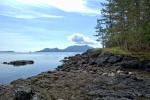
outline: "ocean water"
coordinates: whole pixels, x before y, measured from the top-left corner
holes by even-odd
[[[72,56],[76,54],[81,54],[81,52],[42,52],[26,53],[17,53],[7,52],[5,53],[0,53],[0,84],[8,84],[12,81],[21,78],[26,78],[37,75],[38,74],[42,72],[48,71],[51,70],[55,70],[56,67],[62,64],[60,61],[61,60],[65,57]],[[34,62],[34,64],[22,66],[16,66],[3,64],[1,63],[6,62],[15,61],[16,60],[33,60]]]

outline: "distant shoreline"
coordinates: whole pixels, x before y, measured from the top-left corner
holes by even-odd
[[[16,52],[14,51],[0,51],[1,52]]]

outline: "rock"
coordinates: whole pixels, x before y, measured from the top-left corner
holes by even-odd
[[[100,77],[96,77],[88,87],[87,85],[87,93],[88,97],[86,97],[90,100],[96,100],[95,98],[99,98],[97,100],[136,100],[136,98],[142,98],[139,100],[148,100],[150,99],[149,94],[150,96],[150,86],[148,84],[150,81],[150,80],[143,80],[139,79],[135,76],[131,76],[127,74],[119,74],[113,77],[105,77],[107,76]],[[146,99],[141,99],[144,98]]]
[[[136,57],[133,57],[129,55],[114,54],[108,51],[96,50],[88,50],[88,51],[80,55],[79,54],[74,56],[69,57],[65,57],[63,61],[63,62],[64,63],[55,70],[67,71],[82,70],[80,69],[85,70],[87,70],[89,65],[91,66],[102,67],[107,67],[111,66],[115,69],[116,67],[116,70],[124,68],[135,69],[141,70],[150,71],[150,59],[145,59],[141,61]]]
[[[130,60],[132,61],[124,62],[122,65],[122,67],[125,68],[137,69],[141,70],[150,71],[150,60],[141,60],[143,61],[135,60]]]
[[[109,75],[106,73],[101,74],[104,76],[105,76]]]
[[[22,86],[22,87],[17,88],[15,91],[15,100],[31,100],[34,94],[31,88]]]
[[[131,68],[135,69],[140,68],[141,64],[139,62],[135,61],[131,61],[127,62],[124,62],[122,66],[124,68]]]
[[[115,76],[115,73],[111,72],[111,73],[107,75],[112,77]]]
[[[33,97],[33,100],[39,100],[37,96],[35,94]]]
[[[95,60],[96,62],[99,66],[104,66],[102,65],[109,64],[107,62],[109,58],[110,57],[104,56],[103,57],[99,57]]]
[[[110,57],[108,61],[109,63],[114,64],[122,61],[123,57],[124,56],[118,55],[114,55]]]
[[[133,72],[130,72],[127,74],[132,75],[133,75]]]
[[[119,74],[125,72],[123,71],[119,70],[115,73]]]
[[[3,89],[11,88],[13,86],[11,85],[4,84],[0,85],[0,90],[5,90]]]
[[[33,64],[35,62],[31,60],[16,60],[18,61],[5,62],[2,63],[5,64],[16,66],[20,66],[28,64]]]
[[[3,62],[3,64],[7,64],[7,62]]]
[[[102,52],[102,50],[91,50],[93,49],[89,50],[91,49],[88,50],[82,54],[82,56],[86,56],[90,58],[95,58],[99,56]]]
[[[102,66],[108,63],[109,58],[111,57],[112,53],[108,51],[103,51],[98,57],[94,59],[93,57],[93,62],[94,60],[96,64],[97,62],[97,65]]]

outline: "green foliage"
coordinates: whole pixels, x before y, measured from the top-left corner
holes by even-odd
[[[144,35],[145,39],[144,42],[150,43],[150,23],[149,23],[146,28],[146,31]]]
[[[107,3],[102,4],[104,7],[101,11],[102,18],[97,20],[97,26],[95,27],[97,31],[95,32],[99,33],[96,35],[101,42],[104,48],[105,47],[113,47],[115,46],[126,49],[127,50],[132,50],[136,51],[144,49],[150,49],[150,17],[149,19],[150,13],[150,1],[148,0],[107,0]]]

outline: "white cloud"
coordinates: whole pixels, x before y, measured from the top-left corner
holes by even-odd
[[[47,12],[42,12],[34,9],[32,8],[37,7],[41,9],[42,9],[40,5],[37,5],[38,3],[41,4],[40,3],[39,1],[36,5],[35,3],[36,2],[32,2],[35,0],[32,1],[32,0],[29,2],[29,0],[25,1],[27,2],[32,5],[27,5],[24,1],[24,3],[18,1],[20,0],[11,0],[13,1],[8,0],[7,2],[2,0],[2,2],[0,2],[0,6],[1,4],[0,8],[3,10],[0,11],[0,15],[1,15],[17,18],[61,18],[64,16],[52,15],[48,13],[50,12],[45,13]],[[43,5],[42,3],[43,7],[45,4]],[[33,5],[34,3],[35,5]],[[48,8],[47,10],[49,10]]]
[[[2,0],[2,4],[3,3],[8,6],[13,8],[10,8],[13,10],[14,8],[13,7],[15,6],[20,8],[16,10],[18,11],[14,11],[17,12],[17,13],[21,11],[24,12],[28,12],[29,10],[29,8],[33,7],[48,8],[48,9],[55,8],[59,9],[66,12],[71,12],[78,13],[86,15],[99,15],[100,13],[99,9],[95,9],[92,7],[88,7],[87,5],[91,2],[87,0],[8,0],[7,2],[3,0]],[[61,17],[55,16],[49,16],[52,17],[60,18]],[[28,13],[27,15],[26,15],[28,19],[29,17]],[[38,11],[33,11],[35,12],[31,11],[34,13]],[[31,12],[30,14],[32,14]],[[21,16],[20,14],[19,16]]]
[[[83,0],[6,0],[1,0],[0,2],[1,8],[0,6],[1,12],[0,10],[0,15],[3,15],[18,18],[40,18],[38,17],[45,18],[61,18],[64,16],[54,15],[48,14],[49,11],[47,13],[39,12],[39,11],[32,8],[36,7],[37,8],[50,10],[50,11],[54,8],[56,8],[66,12],[70,12],[79,13],[83,15],[87,15],[92,16],[99,15],[100,13],[99,9],[94,9],[94,5],[93,7],[88,7],[88,4],[93,1]],[[99,1],[95,1],[98,3],[99,3]]]
[[[98,44],[98,42],[93,40],[92,39],[88,37],[83,35],[84,34],[75,33],[73,34],[72,35],[67,37],[67,40],[74,42],[77,44]]]
[[[0,14],[1,15],[12,17],[17,18],[24,18],[28,19],[37,18],[63,18],[63,16],[50,15],[48,14],[35,12],[33,11],[31,12],[24,12],[23,14],[20,12],[16,12],[18,13],[14,12],[13,13],[11,12],[5,12]]]
[[[32,14],[28,15],[29,14],[25,15],[26,14],[22,15],[21,14],[19,15],[20,14],[12,15],[11,16],[11,17],[20,18],[30,18],[28,19],[35,18],[63,18],[63,16],[60,16],[50,15],[42,13],[37,13],[35,14],[34,14],[30,15]]]
[[[86,6],[87,1],[85,0],[60,0],[62,1],[58,0],[38,0],[41,1],[43,3],[44,3],[57,8],[67,12],[75,12],[85,14],[91,14],[89,15],[94,14],[100,14],[99,10],[97,10],[90,8]]]

